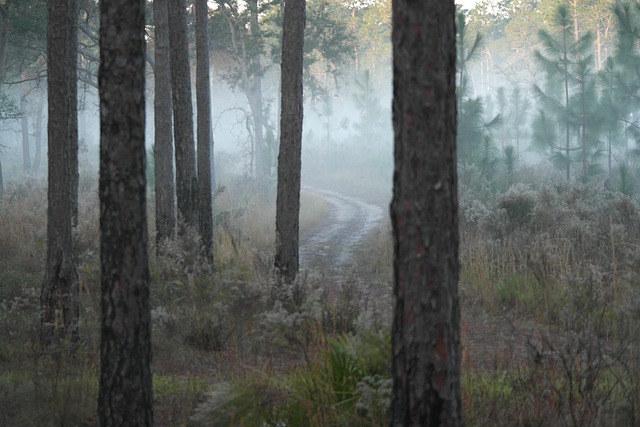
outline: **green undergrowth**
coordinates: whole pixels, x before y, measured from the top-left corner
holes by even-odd
[[[352,267],[336,272],[305,271],[293,284],[284,284],[273,272],[273,203],[255,183],[240,180],[229,183],[216,199],[216,259],[212,265],[202,258],[198,234],[191,232],[150,249],[153,366],[156,425],[162,426],[199,425],[292,426],[386,425],[390,390],[390,332],[393,247],[389,223],[372,231],[355,254]],[[463,316],[473,327],[463,333],[462,405],[465,424],[473,426],[498,425],[638,425],[640,418],[640,264],[640,252],[637,248],[639,210],[633,200],[614,194],[602,195],[581,187],[560,186],[537,189],[515,188],[484,209],[462,211],[460,293]],[[94,182],[84,190],[76,239],[81,305],[81,345],[74,359],[56,361],[40,357],[38,342],[39,320],[39,289],[43,273],[45,244],[45,193],[38,183],[9,186],[0,210],[0,325],[0,425],[95,425],[99,361],[100,295],[98,213]],[[310,194],[303,196],[304,227],[312,227],[322,221],[324,202]],[[482,318],[472,318],[477,311],[493,321],[491,330],[483,330]]]
[[[239,425],[248,426],[316,426],[339,425],[368,426],[385,425],[387,421],[387,411],[391,391],[389,354],[390,350],[390,335],[368,332],[354,336],[343,335],[329,340],[325,349],[319,352],[317,357],[307,365],[292,369],[284,374],[263,371],[250,373],[231,381],[217,383],[207,395],[207,399],[196,410],[192,420],[198,425],[217,426]]]

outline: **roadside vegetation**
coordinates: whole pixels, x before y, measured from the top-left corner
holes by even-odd
[[[355,254],[349,270],[305,271],[291,287],[278,281],[272,271],[273,205],[244,178],[226,177],[216,199],[216,263],[213,267],[198,259],[200,241],[195,233],[163,244],[151,261],[155,410],[158,425],[385,425],[390,391],[389,341],[392,251],[389,224],[382,222]],[[543,170],[520,175],[519,182],[489,198],[481,198],[479,179],[460,182],[463,405],[467,425],[631,425],[638,419],[640,355],[640,303],[637,241],[640,233],[640,210],[635,197],[604,188],[596,179],[587,183],[567,183],[562,176]],[[38,309],[45,240],[44,210],[46,195],[42,182],[9,183],[0,210],[1,274],[0,406],[3,425],[94,425],[99,355],[99,281],[96,183],[85,177],[76,242],[82,301],[80,349],[72,362],[40,358]],[[310,229],[323,221],[327,207],[316,195],[303,196],[302,223]]]
[[[639,2],[594,2],[593,14],[584,12],[581,2],[502,2],[497,16],[483,2],[474,11],[458,14],[458,147],[462,396],[464,423],[469,426],[597,426],[640,425],[640,167],[637,104]],[[160,243],[150,236],[154,411],[157,426],[201,425],[290,426],[386,426],[391,389],[390,340],[393,248],[390,223],[383,219],[356,250],[349,267],[324,266],[304,272],[289,286],[273,273],[275,203],[273,177],[248,178],[253,167],[252,136],[237,134],[244,150],[239,159],[225,152],[217,158],[217,183],[213,215],[215,262],[212,266],[201,257],[202,245],[196,231]],[[40,355],[40,297],[46,249],[46,184],[35,168],[22,176],[19,156],[2,153],[5,176],[0,203],[0,426],[96,425],[100,330],[99,208],[94,153],[81,153],[79,222],[73,239],[81,287],[80,346],[70,361]],[[359,65],[376,69],[372,56],[381,57],[376,73],[353,73],[354,100],[318,98],[307,116],[317,119],[304,136],[303,182],[388,207],[392,185],[392,133],[389,106],[373,84],[388,78],[388,57],[371,49]],[[519,48],[515,59],[500,70],[510,85],[488,93],[491,78],[473,72],[488,68],[524,33],[538,45]],[[322,225],[330,211],[324,199],[303,187],[300,220],[302,234]],[[389,1],[381,0],[368,13],[375,28],[387,19]],[[149,161],[149,230],[155,230],[153,166]],[[569,50],[559,40],[582,40]],[[594,17],[576,27],[572,20]],[[238,126],[249,129],[247,114]],[[375,38],[388,41],[388,30]],[[585,31],[593,26],[603,34]]]

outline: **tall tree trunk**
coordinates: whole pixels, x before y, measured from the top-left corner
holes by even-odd
[[[101,119],[100,165],[101,297],[102,318],[101,329],[101,366],[98,405],[100,426],[153,426],[152,391],[149,280],[147,245],[145,150],[145,100],[144,91],[145,53],[144,0],[111,0],[100,2],[100,63],[99,76]]]
[[[38,176],[41,161],[42,153],[42,130],[45,100],[46,92],[41,86],[38,91],[39,95],[37,111],[36,115],[36,119],[34,123],[35,145],[35,153],[32,166],[32,172],[34,176]]]
[[[170,54],[174,127],[177,203],[178,212],[185,224],[195,229],[198,227],[196,199],[197,183],[192,100],[188,41],[187,36],[187,20],[185,0],[170,0],[168,9],[169,13]]]
[[[175,230],[175,195],[174,172],[174,157],[172,131],[172,107],[168,12],[168,0],[156,0],[153,2],[155,23],[155,65],[154,69],[155,75],[154,121],[155,131],[154,160],[156,211],[156,240],[158,249],[163,241],[174,236]]]
[[[66,59],[66,65],[69,71],[69,86],[71,95],[70,104],[70,121],[71,125],[69,158],[71,173],[71,198],[72,206],[71,210],[72,220],[72,226],[77,227],[79,219],[79,201],[78,197],[79,185],[78,136],[78,121],[77,76],[78,54],[77,5],[77,0],[72,0],[74,4],[73,9],[73,13],[70,30],[68,34],[68,40],[69,50]]]
[[[197,57],[196,80],[197,114],[197,133],[198,191],[199,231],[206,257],[212,261],[213,251],[211,168],[211,159],[212,143],[210,86],[208,32],[208,9],[207,0],[196,0],[196,53]]]
[[[72,141],[77,133],[77,121],[71,117],[78,112],[74,108],[77,95],[74,91],[75,86],[72,82],[75,75],[69,64],[73,49],[71,43],[76,14],[76,0],[50,0],[47,5],[48,15],[47,75],[49,100],[48,109],[48,198],[47,225],[47,254],[45,272],[40,298],[41,308],[41,342],[44,350],[57,353],[66,338],[70,339],[71,350],[73,350],[78,339],[79,299],[78,279],[72,245],[72,188],[73,182]]]
[[[265,143],[264,132],[263,100],[262,87],[262,68],[259,50],[257,48],[250,61],[253,72],[250,88],[250,94],[247,93],[254,124],[254,136],[256,176],[262,179],[268,177],[271,171],[271,166],[268,157],[268,148]],[[254,43],[258,44],[261,36],[259,24],[258,4],[258,0],[248,0],[248,5],[250,12],[250,26],[251,34],[254,39]]]
[[[298,249],[300,216],[300,173],[301,161],[303,104],[302,89],[302,63],[304,51],[305,0],[285,2],[282,35],[282,53],[280,86],[282,93],[282,103],[280,115],[280,153],[278,157],[278,187],[276,203],[276,247],[275,268],[288,282],[293,282],[298,273],[299,263],[299,253]]]
[[[585,86],[584,77],[582,78],[581,87],[582,108],[581,115],[581,132],[582,164],[582,173],[583,179],[586,179],[588,170],[587,156],[586,135],[586,119],[587,121],[586,113]]]
[[[393,388],[391,404],[391,426],[461,426],[460,377],[460,314],[458,294],[459,263],[458,258],[458,216],[455,136],[456,132],[455,61],[455,6],[453,0],[429,1],[393,0],[393,26],[394,86],[393,115],[395,134],[395,160],[394,191],[391,209],[394,240],[394,283],[395,305],[392,335],[393,361]]]
[[[6,57],[6,51],[8,43],[9,20],[6,2],[2,4],[0,4],[0,82],[3,80],[5,71]]]
[[[302,127],[303,119],[303,86],[302,82],[303,66],[305,15],[305,0],[287,0],[284,7],[281,70],[281,111],[280,122],[281,136],[278,161],[278,173],[276,211],[276,243],[275,268],[287,282],[293,282],[299,270],[299,225]]]
[[[601,31],[600,26],[601,25],[597,24],[595,34],[596,32],[596,39],[595,44],[596,56],[595,60],[596,64],[596,70],[600,70],[602,67],[602,50]]]
[[[567,37],[567,32],[563,30],[563,53],[564,75],[565,104],[566,111],[569,112],[570,105],[569,90],[569,81],[567,49],[568,44]],[[570,166],[571,162],[570,157],[570,126],[568,120],[565,126],[565,144],[566,166],[566,177],[567,181],[570,181]]]
[[[29,124],[27,108],[26,96],[26,92],[23,86],[23,98],[21,102],[21,125],[22,143],[23,165],[23,171],[24,175],[29,175],[31,171],[30,138],[29,131]]]
[[[572,0],[571,2],[573,10],[573,19],[574,33],[574,37],[575,41],[578,41],[580,37],[579,31],[578,20],[577,0]]]
[[[612,179],[612,138],[611,131],[607,131],[607,142],[608,172],[608,177]]]
[[[3,175],[2,170],[2,163],[0,159],[0,204],[1,204],[4,193]]]

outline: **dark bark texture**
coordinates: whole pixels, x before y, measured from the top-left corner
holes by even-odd
[[[154,55],[155,65],[154,69],[155,77],[154,119],[155,133],[154,160],[156,211],[156,241],[159,245],[163,240],[174,237],[175,229],[175,195],[174,172],[174,157],[172,131],[172,111],[169,45],[168,6],[168,0],[157,0],[153,1],[155,24],[155,51]]]
[[[302,82],[303,68],[305,13],[305,0],[287,0],[284,7],[281,71],[281,113],[280,122],[281,136],[278,161],[278,173],[276,211],[276,243],[275,268],[287,281],[292,282],[298,273],[299,267],[299,225],[302,127],[303,121],[303,86]]]
[[[197,229],[197,210],[196,201],[197,183],[192,101],[190,68],[189,61],[189,49],[187,37],[187,14],[185,0],[171,0],[168,7],[169,15],[170,53],[174,130],[177,202],[178,213],[187,226]]]
[[[75,78],[75,72],[69,68],[69,57],[74,54],[71,43],[76,14],[76,0],[52,0],[47,3],[48,13],[47,77],[49,98],[48,111],[48,199],[47,222],[47,254],[45,272],[40,298],[41,308],[41,343],[45,351],[58,352],[65,339],[69,339],[68,343],[72,351],[78,339],[79,300],[78,280],[72,244],[73,180],[73,139],[77,139],[77,119],[73,119],[72,115],[77,114],[75,84],[71,83]]]
[[[78,131],[78,117],[77,76],[78,54],[78,28],[77,21],[78,17],[77,8],[77,0],[73,0],[73,5],[70,29],[68,35],[68,43],[69,47],[66,59],[66,64],[69,74],[69,79],[70,96],[70,119],[71,123],[69,159],[71,171],[71,180],[72,226],[77,227],[79,219],[79,203],[78,194],[79,190]]]
[[[198,148],[197,152],[198,188],[199,232],[206,258],[213,261],[212,197],[211,178],[211,153],[213,149],[212,144],[210,84],[208,34],[208,11],[207,0],[196,0],[196,59],[197,63],[196,74],[197,122],[197,140]]]
[[[393,116],[395,135],[395,155],[394,192],[391,207],[394,242],[394,283],[395,305],[392,336],[393,360],[393,385],[390,426],[457,426],[461,424],[460,382],[460,355],[458,281],[459,273],[458,250],[458,218],[455,138],[456,128],[455,65],[455,8],[453,0],[425,1],[393,0],[393,51],[394,81]]]
[[[99,189],[100,193],[101,267],[101,363],[98,408],[100,426],[153,426],[150,321],[149,278],[145,189],[145,108],[144,85],[145,55],[144,24],[145,0],[111,0],[100,2],[100,64],[99,75],[101,128]]]

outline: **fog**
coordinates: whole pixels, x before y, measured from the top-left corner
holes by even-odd
[[[212,215],[213,257],[205,256],[199,232],[172,225],[166,239],[157,238],[154,156],[155,21],[148,1],[146,90],[147,206],[151,314],[156,425],[229,424],[234,425],[386,425],[391,398],[391,313],[395,292],[404,292],[405,283],[396,284],[396,241],[389,213],[393,179],[391,0],[307,0],[299,248],[301,273],[289,284],[274,274],[276,190],[279,143],[281,3],[220,1],[209,1],[211,107],[216,185]],[[460,328],[447,337],[442,326],[433,342],[415,341],[417,350],[442,358],[426,370],[436,373],[435,389],[454,378],[438,364],[453,355],[461,378],[459,401],[466,425],[638,425],[640,414],[640,160],[640,1],[461,0],[456,19],[456,103],[457,202],[447,210],[452,256],[442,263],[429,243],[416,245],[415,260],[427,254],[448,269],[451,279],[451,324],[459,322]],[[43,358],[37,337],[40,326],[42,278],[47,250],[47,170],[46,3],[42,0],[0,0],[0,23],[7,18],[6,63],[0,75],[0,392],[0,425],[94,425],[101,321],[100,203],[98,189],[100,131],[97,80],[98,2],[79,1],[78,116],[80,188],[79,222],[73,233],[73,257],[77,257],[82,338],[76,358]],[[415,269],[423,294],[404,312],[407,323],[426,318],[434,287],[428,268]],[[195,49],[192,2],[188,0],[191,83],[195,95]],[[418,234],[434,226],[427,220],[408,232]],[[408,143],[432,146],[429,138]]]

